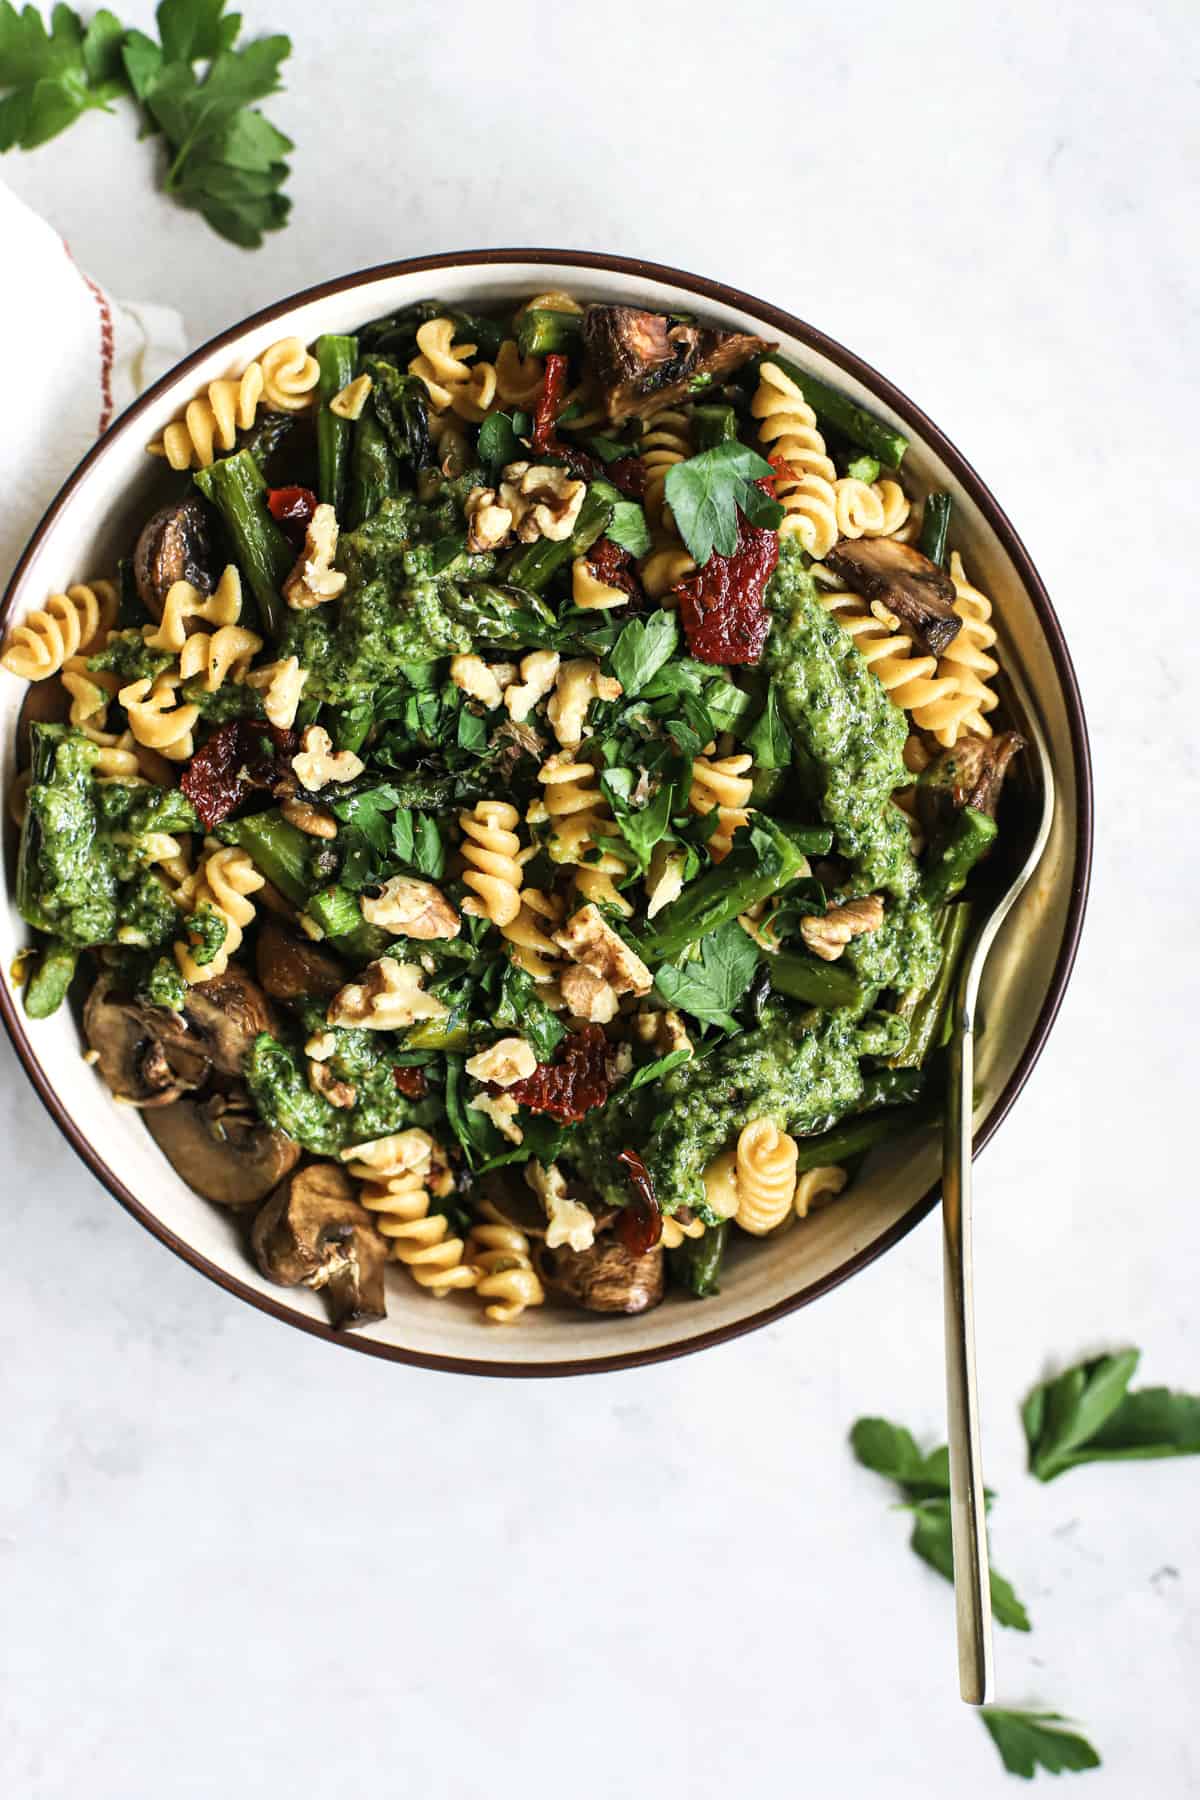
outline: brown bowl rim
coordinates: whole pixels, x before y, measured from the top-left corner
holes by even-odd
[[[16,565],[0,604],[2,628],[25,568],[92,465],[103,455],[116,428],[149,409],[162,391],[216,349],[300,306],[385,277],[514,263],[555,264],[664,282],[708,300],[753,313],[822,354],[881,398],[936,451],[975,501],[1019,572],[1042,623],[1066,702],[1078,792],[1074,878],[1062,941],[1047,995],[1024,1051],[974,1142],[977,1155],[999,1129],[1033,1070],[1057,1016],[1075,962],[1089,888],[1093,839],[1092,770],[1086,722],[1072,661],[1048,592],[1015,528],[978,474],[940,429],[904,393],[861,358],[806,321],[723,282],[642,259],[574,250],[497,248],[438,254],[378,264],[307,288],[254,313],[205,342],[143,393],[114,421],[68,477],[48,507]],[[86,1139],[43,1074],[9,985],[0,981],[0,1015],[31,1083],[71,1147],[120,1204],[145,1228],[192,1267],[236,1297],[291,1326],[359,1352],[418,1367],[452,1373],[521,1378],[607,1373],[665,1361],[712,1347],[775,1322],[849,1279],[898,1243],[935,1207],[941,1189],[936,1182],[878,1240],[788,1297],[745,1317],[676,1343],[593,1358],[570,1358],[542,1363],[496,1362],[440,1355],[367,1339],[298,1314],[281,1301],[259,1293],[202,1255],[142,1205]]]

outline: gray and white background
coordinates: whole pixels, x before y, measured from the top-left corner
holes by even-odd
[[[1106,1760],[1083,1793],[1172,1799],[1200,1792],[1193,1709],[1200,1664],[1200,1518],[1195,1463],[1092,1467],[1042,1489],[1024,1473],[1017,1401],[1040,1373],[1102,1347],[1141,1343],[1144,1380],[1200,1388],[1195,1125],[1198,637],[1194,626],[1197,432],[1197,16],[1193,3],[887,4],[645,8],[246,3],[252,27],[292,32],[289,91],[267,110],[295,140],[292,226],[255,255],[226,246],[153,192],[154,155],[131,123],[93,116],[35,156],[5,158],[3,177],[67,236],[77,259],[117,294],[179,306],[194,343],[284,292],[387,258],[470,246],[550,244],[637,254],[721,277],[804,315],[886,372],[937,420],[994,487],[1048,581],[1077,663],[1097,759],[1097,869],[1086,939],[1058,1026],[1021,1103],[978,1167],[979,1343],[995,1560],[1028,1602],[1034,1634],[998,1633],[999,1699],[1055,1707],[1083,1721]],[[930,1443],[943,1437],[939,1232],[934,1218],[852,1284],[762,1334],[675,1365],[567,1384],[473,1382],[380,1364],[293,1333],[204,1282],[127,1219],[60,1142],[4,1044],[0,1049],[4,1247],[0,1277],[0,1791],[13,1800],[383,1794],[558,1795],[991,1797],[1012,1787],[977,1719],[956,1700],[951,1590],[912,1556],[887,1486],[852,1463],[845,1433],[863,1411],[899,1418]]]

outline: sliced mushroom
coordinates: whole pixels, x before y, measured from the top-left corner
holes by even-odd
[[[276,1020],[262,988],[238,965],[230,964],[223,975],[211,981],[189,988],[183,1013],[192,1032],[201,1045],[214,1070],[224,1075],[240,1075],[255,1039],[262,1031],[275,1034]]]
[[[384,1272],[388,1246],[373,1225],[372,1215],[354,1199],[351,1185],[343,1170],[333,1163],[316,1163],[289,1174],[261,1208],[252,1228],[252,1246],[263,1275],[283,1286],[301,1285],[326,1290],[335,1327],[369,1324],[385,1317]]]
[[[637,1314],[656,1306],[663,1298],[664,1262],[662,1250],[658,1246],[639,1254],[632,1253],[615,1237],[603,1237],[588,1249],[577,1253],[566,1248],[543,1252],[539,1260],[539,1271],[548,1288],[559,1297],[586,1310],[605,1313]]]
[[[842,539],[825,558],[826,565],[855,591],[870,601],[879,601],[904,622],[927,655],[940,655],[961,629],[962,622],[954,610],[955,588],[948,574],[913,547],[890,538]]]
[[[1013,730],[986,738],[967,733],[951,748],[943,752],[922,774],[916,790],[918,814],[927,834],[932,840],[947,828],[955,813],[967,806],[994,818],[1004,780],[1012,760],[1025,745],[1025,740]]]
[[[139,595],[146,608],[157,618],[161,618],[166,594],[176,580],[186,580],[202,593],[211,593],[216,583],[211,568],[211,547],[208,515],[201,497],[194,492],[155,513],[142,529],[134,553],[134,574]]]
[[[263,1199],[295,1165],[301,1150],[293,1140],[262,1123],[246,1098],[215,1095],[203,1102],[185,1098],[146,1115],[146,1123],[154,1138],[183,1180],[204,1198],[232,1208],[252,1205]]]
[[[203,1047],[194,1041],[186,1018],[168,1009],[148,1006],[121,998],[113,977],[105,971],[95,982],[84,1008],[84,1030],[90,1049],[97,1053],[96,1066],[115,1096],[141,1108],[164,1108],[202,1085],[209,1075],[209,1059]]]
[[[667,315],[621,305],[588,307],[582,330],[589,370],[599,384],[608,416],[613,423],[660,408],[742,365],[754,355],[775,347],[767,341],[744,333],[728,332],[676,321]]]
[[[328,1000],[345,981],[345,973],[337,958],[290,930],[276,918],[264,918],[259,927],[256,951],[256,971],[261,985],[271,997],[282,1002],[291,1002],[308,998]]]

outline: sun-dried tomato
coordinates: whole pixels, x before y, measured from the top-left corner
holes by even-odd
[[[535,451],[560,453],[557,437],[557,422],[564,405],[568,370],[568,358],[560,353],[549,353],[545,359],[543,382],[536,404],[532,432],[532,444]]]
[[[730,666],[756,663],[761,653],[769,630],[769,617],[764,604],[765,587],[778,561],[778,538],[775,529],[751,526],[739,512],[737,549],[728,558],[715,551],[708,562],[676,586],[680,614],[691,655],[701,662]]]
[[[270,490],[268,494],[268,507],[273,518],[284,527],[286,533],[293,541],[299,543],[302,539],[316,509],[317,498],[313,490],[300,486],[289,486]]]
[[[605,473],[609,481],[627,498],[641,500],[645,491],[647,472],[645,461],[639,456],[631,455],[614,460],[607,465]]]
[[[287,773],[297,746],[296,733],[258,720],[238,719],[219,726],[192,757],[180,778],[180,787],[192,803],[206,828],[211,828],[227,818],[255,788],[270,788]]]
[[[586,553],[586,559],[598,579],[607,585],[617,587],[629,594],[632,599],[639,602],[645,597],[633,567],[633,560],[629,551],[602,536]]]
[[[534,1113],[547,1113],[562,1123],[578,1123],[590,1109],[605,1102],[609,1092],[608,1045],[600,1026],[588,1025],[578,1031],[567,1034],[558,1045],[553,1063],[540,1063],[532,1074],[502,1090]]]
[[[394,1083],[398,1092],[407,1098],[417,1100],[425,1096],[428,1089],[428,1083],[423,1069],[419,1067],[394,1066],[392,1070]]]
[[[635,1197],[633,1201],[621,1211],[616,1224],[617,1235],[630,1254],[641,1255],[659,1243],[662,1233],[662,1214],[655,1192],[652,1178],[641,1156],[633,1150],[624,1150],[616,1157],[617,1162],[625,1167]]]

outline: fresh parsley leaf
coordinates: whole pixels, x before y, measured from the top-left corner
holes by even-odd
[[[644,620],[634,619],[624,626],[608,658],[612,673],[621,683],[626,701],[634,698],[669,659],[678,644],[678,628],[674,613],[665,609],[658,609]]]
[[[394,855],[402,862],[411,863],[413,859],[414,847],[414,814],[406,809],[397,811],[392,821],[391,832],[391,848]]]
[[[539,1062],[548,1062],[558,1044],[565,1035],[565,1027],[540,997],[536,985],[527,972],[511,962],[504,969],[501,982],[500,998],[493,1015],[495,1024],[516,1029],[527,1039]]]
[[[629,801],[629,791],[633,786],[631,770],[616,769],[601,773],[601,785],[607,796],[621,834],[636,859],[637,873],[645,873],[654,848],[669,830],[674,804],[675,788],[672,782],[664,782],[646,807],[636,808]]]
[[[225,0],[162,0],[156,11],[156,21],[164,55],[167,61],[210,61],[232,46],[238,36],[242,21],[240,15],[224,13]]]
[[[715,550],[726,557],[732,555],[737,548],[739,508],[751,524],[778,525],[783,509],[753,484],[773,473],[769,464],[755,451],[737,441],[727,441],[671,467],[666,476],[665,495],[684,543],[699,565],[707,564]]]
[[[688,1047],[681,1047],[635,1070],[626,1087],[625,1092],[631,1092],[659,1079],[684,1062],[691,1059],[693,1052]]]
[[[445,872],[445,852],[438,825],[433,815],[421,813],[417,815],[413,856],[413,864],[420,873],[433,880],[439,880]]]
[[[914,1552],[952,1583],[954,1578],[952,1531],[948,1499],[932,1499],[916,1503],[910,1546]],[[989,1566],[990,1587],[993,1615],[998,1623],[1020,1631],[1032,1630],[1028,1614],[1008,1581]]]
[[[465,1057],[449,1052],[446,1056],[446,1078],[445,1101],[447,1118],[464,1151],[468,1163],[475,1168],[500,1152],[503,1147],[503,1139],[486,1115],[469,1105],[471,1094],[464,1069]]]
[[[655,984],[662,999],[704,1022],[715,1024],[730,1032],[737,1031],[737,1023],[731,1014],[750,984],[759,953],[758,946],[734,919],[700,939],[697,957],[684,962],[663,964],[656,973]]]
[[[1090,1743],[1077,1733],[1059,1729],[1066,1722],[1060,1714],[1052,1712],[1027,1712],[983,1706],[979,1714],[1000,1754],[1006,1771],[1030,1780],[1039,1766],[1053,1775],[1063,1771],[1080,1772],[1099,1767],[1102,1760]]]
[[[487,746],[487,729],[484,719],[464,706],[459,713],[457,724],[457,742],[460,748],[475,751],[482,751]]]
[[[0,89],[12,90],[0,101],[0,152],[15,148],[31,150],[57,136],[90,108],[110,110],[109,101],[126,90],[120,63],[113,46],[113,27],[119,35],[123,28],[110,12],[99,13],[85,35],[79,17],[69,6],[59,5],[52,10],[49,33],[34,6],[27,5],[19,14],[9,0],[0,0]]]
[[[1200,1453],[1200,1397],[1162,1388],[1127,1391],[1141,1354],[1133,1349],[1080,1364],[1034,1389],[1021,1411],[1029,1449],[1031,1471],[1044,1482],[1086,1462],[1152,1459]]]
[[[81,47],[84,68],[89,82],[94,86],[105,83],[115,83],[118,91],[124,88],[123,68],[121,49],[126,33],[121,21],[110,11],[103,9],[93,16],[84,34]]]
[[[620,460],[634,454],[631,445],[620,440],[604,434],[595,434],[583,438],[584,445],[593,454],[605,463]]]
[[[605,534],[610,540],[637,558],[647,555],[652,547],[652,541],[644,510],[641,504],[636,501],[623,499],[613,503],[611,519]]]
[[[480,426],[478,438],[478,453],[480,460],[490,471],[494,472],[521,458],[523,450],[513,416],[498,411],[487,416]]]
[[[787,728],[779,713],[775,686],[772,681],[768,686],[764,709],[743,739],[744,746],[752,755],[756,766],[766,769],[782,769],[790,766],[792,759],[792,741]]]

